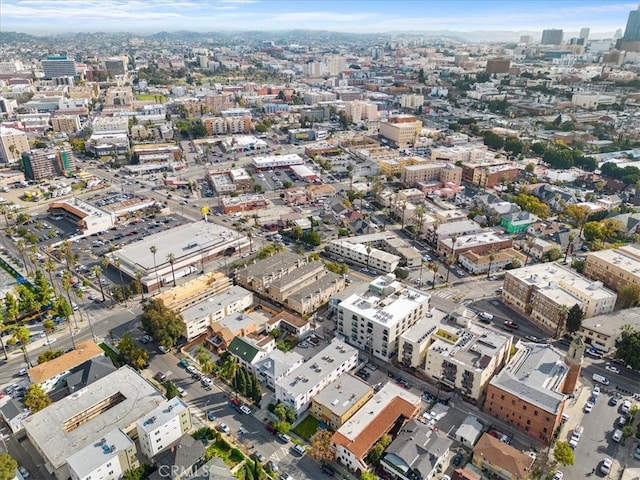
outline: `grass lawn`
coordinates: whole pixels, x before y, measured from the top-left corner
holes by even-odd
[[[233,447],[223,438],[219,437],[214,443],[208,446],[205,455],[205,460],[208,461],[214,456],[222,459],[229,468],[232,468],[244,461],[245,457],[239,449]]]
[[[285,353],[291,350],[297,345],[297,341],[292,339],[285,339],[277,342],[276,347]]]
[[[141,101],[156,101],[159,96],[160,98],[160,103],[166,103],[167,101],[166,97],[164,95],[142,94],[137,94],[136,96],[136,100]]]
[[[318,429],[319,425],[319,421],[311,415],[309,415],[292,430],[295,434],[304,439],[308,441],[315,434]]]
[[[104,343],[100,343],[99,346],[105,353],[106,356],[111,359],[111,361],[115,364],[117,360],[118,356],[118,354],[107,345]]]

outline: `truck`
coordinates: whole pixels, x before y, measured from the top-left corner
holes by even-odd
[[[601,375],[597,374],[594,373],[592,376],[592,380],[603,385],[608,386],[610,382],[609,381],[607,378]]]

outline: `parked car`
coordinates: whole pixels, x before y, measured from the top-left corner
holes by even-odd
[[[607,365],[606,364],[605,369],[613,373],[618,374],[620,373],[620,369],[617,367],[611,365]]]
[[[505,321],[504,323],[505,327],[507,327],[513,329],[518,329],[518,325],[515,323],[511,321]]]
[[[487,312],[480,312],[478,315],[481,321],[488,323],[495,318],[492,316],[494,315]]]
[[[288,443],[292,440],[291,439],[288,435],[284,434],[280,434],[276,437],[283,443]]]
[[[159,351],[164,354],[168,353],[170,351],[167,348],[161,345],[159,345],[158,348]]]
[[[219,423],[217,427],[218,430],[224,433],[228,433],[227,434],[230,432],[230,428],[224,423]]]
[[[211,411],[208,411],[207,414],[207,420],[210,421],[215,421],[217,418],[215,414]]]
[[[158,381],[162,382],[166,380],[166,374],[165,374],[162,372],[157,372],[154,376],[153,378]]]
[[[303,456],[306,452],[305,448],[300,445],[296,444],[295,444],[291,447],[291,451],[295,454],[299,456]]]
[[[586,413],[590,413],[592,410],[594,405],[592,402],[588,402],[585,404],[584,411]]]
[[[612,465],[612,461],[609,457],[604,457],[602,461],[600,468],[600,470],[603,474],[607,475],[610,473]]]
[[[181,397],[183,397],[187,396],[187,391],[183,389],[185,388],[180,387],[176,387],[176,389],[178,393]]]

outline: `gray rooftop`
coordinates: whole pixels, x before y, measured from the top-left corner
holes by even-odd
[[[134,442],[125,434],[119,429],[115,429],[96,441],[89,444],[69,457],[67,460],[69,468],[79,475],[80,478],[84,478],[98,467],[104,464],[110,459],[114,459],[124,450],[130,447]]]
[[[287,297],[295,300],[302,301],[305,297],[313,295],[319,291],[321,292],[327,289],[333,284],[341,282],[341,276],[326,270],[324,275],[317,279],[315,283],[290,293]]]
[[[254,263],[248,265],[238,271],[238,274],[243,277],[262,277],[268,275],[273,272],[281,270],[287,270],[298,264],[305,261],[304,257],[288,251],[282,251],[262,260],[258,260]]]
[[[394,440],[387,448],[383,460],[398,467],[402,471],[407,472],[412,469],[420,472],[421,476],[426,478],[428,474],[432,472],[439,460],[451,447],[453,441],[448,438],[446,434],[433,430],[428,426],[411,419],[405,425]]]
[[[174,470],[167,469],[170,473],[168,478],[177,479],[183,478],[182,473],[189,471],[204,458],[206,449],[200,440],[196,440],[191,435],[185,434],[177,441],[159,453],[154,458],[154,462],[158,465],[175,466],[178,468]],[[167,478],[163,474],[161,478]],[[160,468],[158,472],[164,470]]]
[[[255,323],[255,321],[252,317],[245,313],[241,312],[237,312],[226,316],[219,321],[219,323],[221,326],[229,328],[233,332],[237,332],[242,329],[246,329],[251,324]]]
[[[568,367],[563,361],[563,354],[547,344],[524,342],[517,342],[518,352],[512,357],[507,366],[490,381],[491,384],[549,412],[557,413],[565,395],[558,390],[562,385],[568,371]]]
[[[236,285],[229,289],[204,300],[185,309],[180,312],[186,324],[193,320],[197,320],[216,312],[222,311],[228,306],[253,293],[240,286]]]
[[[450,236],[454,234],[463,234],[471,231],[472,232],[482,230],[482,227],[476,222],[472,220],[463,220],[459,221],[444,223],[438,225],[436,232],[440,238]]]
[[[267,357],[258,361],[255,366],[257,372],[268,372],[271,377],[275,379],[278,378],[290,370],[292,366],[303,362],[304,358],[301,354],[291,351],[286,353],[278,349],[276,349],[269,353]]]
[[[116,428],[126,429],[134,424],[138,419],[164,402],[164,398],[161,393],[129,366],[124,366],[107,376],[76,392],[23,420],[23,424],[29,437],[38,447],[40,451],[45,452],[46,459],[56,470],[63,465],[68,457],[87,445],[100,439]],[[74,428],[73,419],[102,403],[105,408],[101,414],[89,418]]]
[[[306,362],[278,381],[277,382],[286,392],[294,398],[310,390],[333,371],[345,363],[352,357],[358,355],[358,350],[351,346],[334,338],[334,340]]]
[[[180,397],[174,397],[160,405],[156,408],[145,415],[139,418],[136,424],[138,431],[152,432],[172,419],[180,415],[180,413],[189,408],[181,399]]]
[[[618,310],[608,314],[600,315],[588,318],[582,319],[582,329],[588,329],[608,336],[612,336],[616,337],[621,334],[625,325],[629,325],[636,330],[640,330],[640,307]]]
[[[372,394],[372,387],[362,380],[348,373],[344,373],[321,391],[314,397],[314,401],[326,407],[339,418],[343,415],[364,397]]]
[[[154,257],[150,251],[150,246],[155,246],[157,250],[155,258],[158,267],[167,264],[167,256],[172,253],[176,259],[176,270],[182,258],[196,255],[199,261],[199,252],[203,250],[209,250],[217,248],[223,249],[236,244],[239,238],[241,242],[246,238],[233,230],[213,223],[207,223],[203,221],[198,221],[155,233],[137,242],[132,243],[117,251],[113,255],[120,258],[124,267],[129,266],[139,267],[146,271],[154,270]]]
[[[65,378],[66,386],[70,393],[72,393],[114,372],[116,368],[109,357],[103,356],[98,356],[80,365],[72,370],[71,374]]]

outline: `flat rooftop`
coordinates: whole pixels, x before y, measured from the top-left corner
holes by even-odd
[[[119,428],[108,433],[97,441],[85,447],[68,458],[68,463],[70,470],[72,470],[83,479],[97,468],[112,459],[116,459],[121,452],[135,444],[126,434],[124,434]]]
[[[511,275],[520,281],[530,286],[535,286],[539,289],[548,288],[554,289],[561,288],[573,289],[585,295],[586,298],[581,298],[582,302],[589,298],[596,300],[601,300],[611,298],[617,296],[614,292],[604,287],[601,281],[593,281],[557,263],[551,264],[542,263],[508,271],[506,275]]]
[[[72,394],[23,420],[23,424],[28,436],[44,454],[48,462],[56,469],[64,465],[66,459],[86,446],[99,440],[117,428],[128,429],[141,417],[165,402],[163,395],[129,366],[124,366],[111,374]]]
[[[261,278],[270,274],[275,271],[282,270],[287,270],[293,267],[298,262],[303,261],[303,258],[299,255],[287,251],[283,251],[261,260],[259,260],[254,263],[247,265],[239,270],[240,276],[249,278],[250,277],[257,277]]]
[[[491,380],[490,384],[510,393],[527,402],[538,406],[548,412],[557,413],[565,395],[559,391],[569,370],[563,359],[564,355],[549,345],[530,342],[518,342],[516,354],[510,360],[506,367]]]
[[[505,240],[509,240],[509,238],[500,236],[500,235],[493,231],[484,231],[486,232],[468,235],[462,235],[457,238],[455,245],[456,250],[500,242]],[[452,238],[445,238],[440,241],[449,248],[452,248],[453,243]]]
[[[247,296],[254,294],[244,288],[236,285],[225,291],[218,293],[211,297],[193,305],[185,309],[180,312],[184,320],[188,324],[191,320],[196,320],[217,312],[224,310],[226,306],[230,305]]]
[[[314,402],[324,406],[337,416],[341,417],[350,409],[364,397],[372,393],[372,387],[361,379],[349,373],[344,373],[321,391],[313,398]]]
[[[169,400],[168,400],[153,410],[149,412],[144,416],[138,419],[137,424],[138,431],[143,431],[149,433],[154,431],[160,426],[165,424],[173,418],[179,415],[184,411],[190,409],[180,397],[175,397]]]
[[[334,240],[331,242],[355,252],[366,256],[370,255],[371,258],[378,259],[386,263],[393,263],[399,261],[401,257],[376,248],[372,247],[370,252],[367,251],[367,246],[364,244],[351,241],[351,239],[343,239],[339,240]]]
[[[629,325],[636,330],[640,330],[640,307],[619,310],[606,314],[583,319],[582,324],[582,329],[595,331],[606,336],[617,336],[622,332],[625,325]]]
[[[640,250],[635,244],[614,249],[607,249],[595,252],[590,252],[586,254],[588,263],[590,257],[594,257],[612,264],[618,268],[635,275],[636,276],[640,276]]]
[[[297,368],[281,379],[276,382],[293,398],[295,398],[309,391],[323,379],[337,368],[345,363],[351,358],[358,355],[358,350],[338,340],[334,339],[332,342],[302,365]]]
[[[176,259],[176,265],[180,263],[181,258],[194,255],[203,250],[209,250],[217,248],[223,249],[236,243],[240,235],[241,240],[246,237],[233,230],[213,223],[207,223],[203,221],[183,224],[178,228],[173,228],[155,233],[139,241],[128,245],[112,254],[120,258],[123,266],[133,266],[132,270],[139,267],[146,271],[154,271],[154,257],[150,250],[151,245],[158,249],[155,256],[158,268],[167,264],[167,256],[172,253]]]

